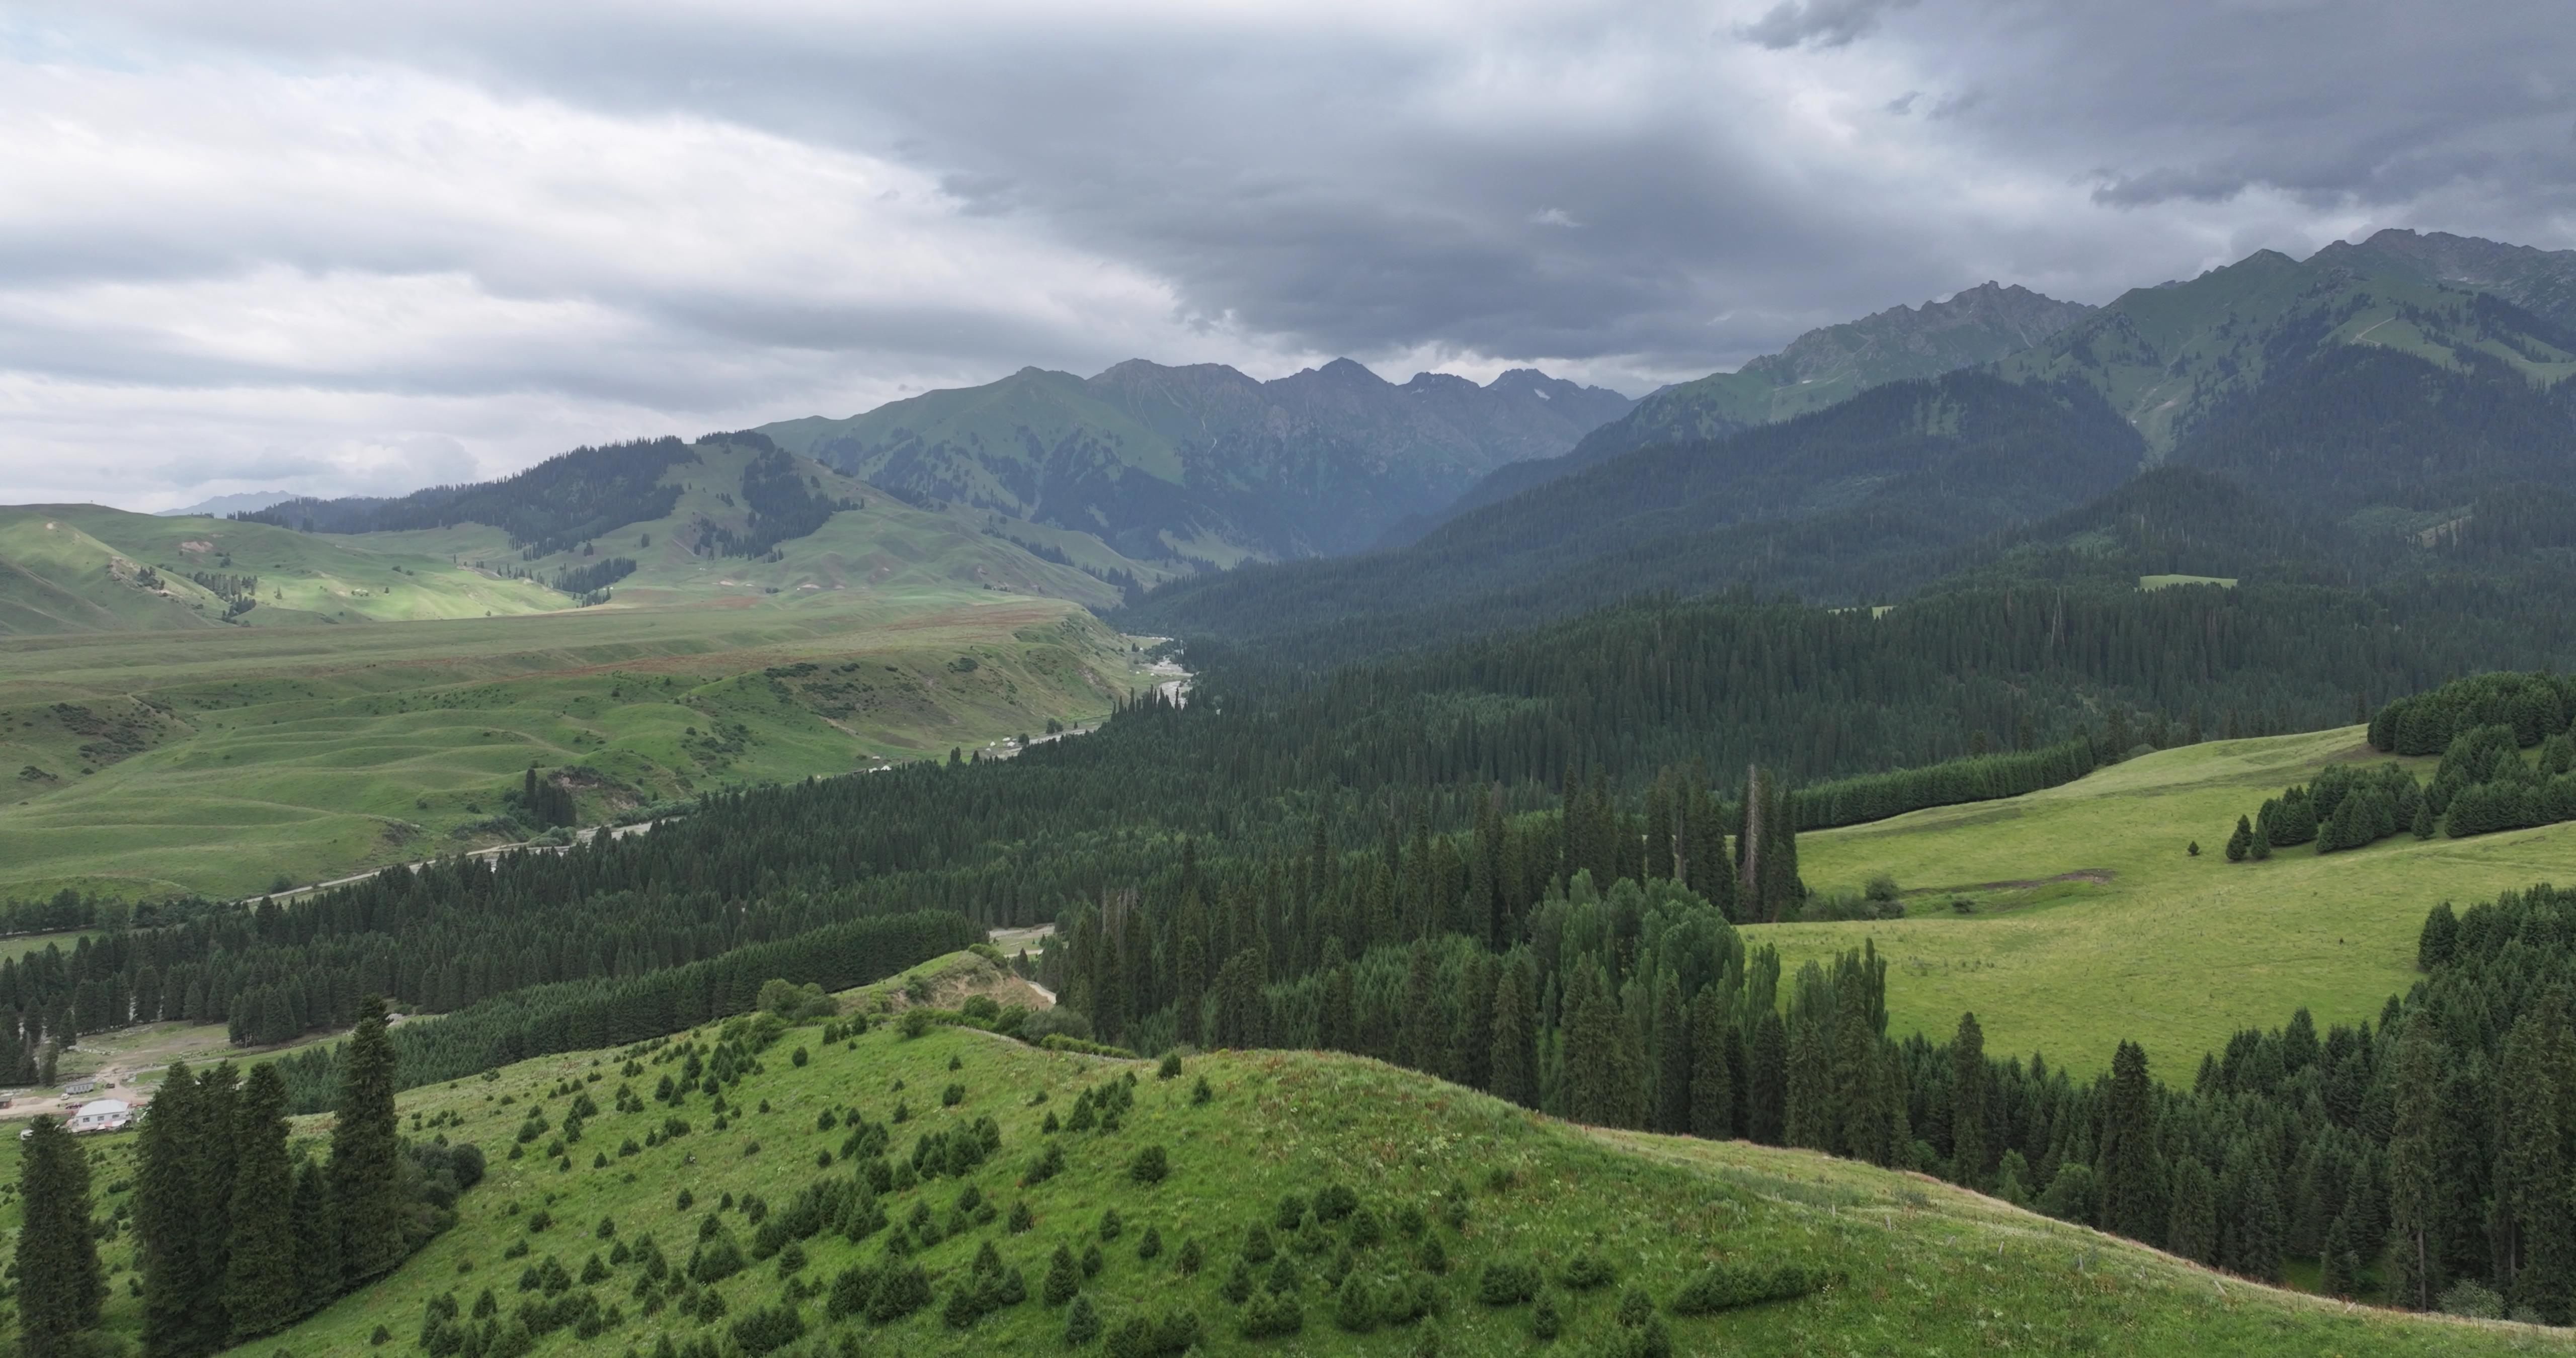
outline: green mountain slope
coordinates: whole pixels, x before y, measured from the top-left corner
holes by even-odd
[[[2324,248],[2312,261],[2340,262],[2346,254],[2371,260],[2374,265],[2409,270],[2435,282],[2492,294],[2561,326],[2576,327],[2576,250],[2546,251],[2446,233],[2385,229],[2358,243],[2337,242]]]
[[[1860,600],[1916,582],[1901,564],[2015,522],[2059,511],[2114,487],[2133,473],[2143,452],[2134,434],[2087,390],[2058,395],[1973,372],[1885,385],[1837,406],[1714,442],[1653,445],[1462,516],[1408,546],[1359,557],[1254,568],[1166,585],[1130,610],[1131,625],[1141,630],[1244,636],[1386,624],[1417,642],[1572,612],[1655,590],[1694,594],[1746,583]]]
[[[1362,547],[1397,518],[1433,509],[1498,464],[1560,454],[1594,426],[1627,411],[1627,398],[1517,369],[1483,386],[1436,373],[1393,385],[1348,359],[1265,383],[1221,365],[1168,367],[1137,360],[1087,379],[1031,368],[987,386],[927,393],[845,419],[803,419],[762,427],[780,443],[919,503],[955,502],[1100,536],[1128,556],[1229,565],[1249,557],[1295,557]]]
[[[401,1096],[404,1125],[485,1148],[490,1176],[456,1201],[457,1222],[388,1277],[238,1354],[416,1352],[434,1304],[485,1343],[528,1321],[533,1356],[745,1351],[985,1354],[1056,1351],[1077,1308],[1103,1330],[1075,1351],[1178,1353],[1192,1332],[1205,1352],[1521,1354],[1545,1312],[1566,1352],[1635,1352],[1640,1341],[1678,1353],[1973,1352],[1999,1343],[2039,1352],[2459,1355],[2557,1349],[2549,1331],[2359,1309],[2238,1280],[1935,1182],[1804,1152],[1587,1129],[1535,1116],[1486,1096],[1359,1058],[1267,1051],[1196,1057],[1167,1081],[1151,1065],[1044,1051],[974,1030],[939,1027],[910,1040],[885,1023],[841,1044],[810,1024],[777,1035],[750,1070],[672,1108],[650,1097],[677,1055],[714,1046],[715,1026],[644,1047],[545,1058]],[[133,1133],[87,1141],[107,1213],[132,1193]],[[914,1177],[915,1145],[972,1136],[980,1123],[993,1150]],[[577,1090],[597,1106],[559,1159],[529,1118],[560,1124]],[[918,1302],[867,1309],[864,1282],[918,1268]],[[895,1169],[871,1212],[846,1205],[879,1152]],[[110,1333],[136,1334],[141,1303],[119,1286],[106,1305]],[[1074,1112],[1114,1084],[1128,1093],[1113,1129]],[[1049,1300],[1050,1261],[1060,1249],[1078,1261],[1066,1281],[1080,1301]],[[1120,1337],[1138,1319],[1176,1335],[1166,1349]],[[1159,1148],[1168,1172],[1148,1181],[1130,1170],[1145,1149]],[[101,1246],[110,1268],[131,1264],[132,1231]],[[965,1304],[990,1253],[990,1306]],[[892,984],[843,1002],[901,1002]],[[1744,1289],[1719,1305],[1713,1281]]]
[[[2341,345],[2373,345],[2454,370],[2467,370],[2483,355],[2536,385],[2552,385],[2576,373],[2576,358],[2558,327],[2480,294],[2431,281],[2413,269],[2389,265],[2361,251],[2325,251],[2303,263],[2268,250],[2186,282],[2133,290],[2034,348],[2003,360],[2000,371],[2014,381],[2085,382],[2137,427],[2159,459],[2227,406],[2322,351]]]
[[[1661,389],[1638,402],[1633,410],[1586,435],[1571,453],[1545,461],[1513,464],[1496,470],[1438,514],[1406,527],[1401,538],[1418,537],[1439,522],[1652,443],[1705,442],[1830,406],[1876,386],[1976,366],[2031,346],[2093,311],[2085,304],[2057,301],[2023,288],[1990,282],[1917,308],[1902,305],[1867,317],[1805,333],[1778,353],[1752,359],[1736,372],[1715,374]]]
[[[520,614],[568,607],[572,601],[557,591],[461,566],[439,554],[413,550],[378,550],[259,523],[137,514],[93,505],[0,507],[0,635],[222,626],[266,627]],[[234,603],[246,600],[253,606],[234,614]]]

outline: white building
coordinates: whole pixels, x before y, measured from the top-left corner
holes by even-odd
[[[67,1122],[67,1129],[74,1133],[108,1132],[122,1130],[132,1122],[132,1108],[127,1102],[115,1099],[102,1099],[83,1104]]]

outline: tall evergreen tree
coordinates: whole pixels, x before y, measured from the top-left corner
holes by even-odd
[[[1952,1179],[1971,1189],[1983,1187],[1987,1154],[1986,1117],[1986,1065],[1982,1044],[1982,1031],[1972,1012],[1962,1014],[1951,1049],[1952,1078],[1951,1083]]]
[[[285,1083],[273,1063],[253,1068],[239,1100],[235,1135],[236,1165],[229,1210],[231,1235],[226,1268],[225,1296],[233,1343],[281,1330],[302,1314],[297,1273],[293,1170],[288,1156]]]
[[[1691,1027],[1678,976],[1668,969],[1662,972],[1654,992],[1654,1130],[1677,1134],[1692,1130],[1692,1076]]]
[[[308,1158],[297,1168],[293,1202],[295,1238],[295,1263],[300,1315],[316,1311],[340,1295],[344,1283],[339,1251],[341,1232],[322,1165]]]
[[[371,997],[362,1003],[362,1016],[348,1042],[339,1107],[332,1133],[330,1171],[333,1202],[342,1232],[341,1258],[345,1276],[353,1284],[377,1278],[399,1263],[406,1251],[405,1214],[399,1179],[400,1150],[394,1104],[393,1053],[387,1035],[383,1001]]]
[[[1704,986],[1693,1000],[1690,1128],[1692,1135],[1710,1139],[1724,1139],[1736,1136],[1736,1030],[1716,986]]]
[[[2442,1249],[2453,1228],[2442,1183],[2446,1146],[2440,1105],[2447,1056],[2425,1022],[2407,1024],[2395,1055],[2393,1121],[2387,1152],[2390,1207],[2390,1300],[2416,1310],[2430,1310],[2447,1284]]]
[[[2199,1263],[2210,1264],[2217,1262],[2218,1234],[2217,1184],[2207,1165],[2197,1155],[2181,1155],[2173,1164],[2167,1242],[2170,1252]]]
[[[149,1358],[185,1358],[211,1349],[200,1337],[199,1305],[208,1288],[208,1266],[200,1251],[201,1204],[196,1177],[199,1139],[206,1134],[197,1117],[197,1077],[185,1063],[173,1063],[143,1120],[139,1137],[134,1209],[138,1267],[144,1287],[143,1346]]]
[[[33,1121],[22,1148],[20,1178],[21,1222],[15,1258],[21,1346],[24,1358],[69,1358],[81,1351],[81,1334],[98,1326],[106,1290],[91,1213],[89,1174],[85,1154],[66,1129],[48,1116]]]
[[[1495,991],[1490,1093],[1527,1108],[1539,1106],[1539,1095],[1536,1048],[1537,1028],[1535,1005],[1526,964],[1517,957],[1504,963]]]
[[[2151,1243],[2160,1243],[2165,1208],[2158,1188],[2154,1091],[2150,1083],[2146,1053],[2135,1043],[2122,1042],[2115,1051],[2112,1074],[2104,1103],[2097,1175],[2101,1195],[2099,1223],[2103,1228]]]
[[[1788,1044],[1784,1023],[1776,1010],[1765,1008],[1757,1017],[1748,1047],[1744,1107],[1739,1115],[1744,1133],[1750,1140],[1771,1145],[1785,1144],[1786,1127]]]
[[[2564,1022],[2553,1008],[2520,1016],[2507,1037],[2497,1092],[2501,1101],[2497,1166],[2500,1272],[2508,1294],[2519,1308],[2552,1324],[2566,1324],[2571,1297],[2571,1222],[2565,1128],[2560,1121],[2569,1097],[2561,1064],[2568,1043]]]

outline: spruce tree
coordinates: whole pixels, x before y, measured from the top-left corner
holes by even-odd
[[[1507,960],[1495,990],[1490,1093],[1524,1107],[1538,1107],[1535,1002],[1529,988],[1529,977],[1522,958]]]
[[[1985,1094],[1986,1070],[1982,1047],[1982,1030],[1972,1013],[1963,1013],[1951,1049],[1952,1083],[1952,1179],[1970,1189],[1982,1188],[1987,1150]]]
[[[1772,1145],[1784,1144],[1786,1116],[1787,1037],[1784,1023],[1776,1010],[1765,1008],[1757,1019],[1747,1053],[1744,1107],[1739,1116],[1744,1134],[1749,1140]]]
[[[2219,1234],[2216,1178],[2198,1156],[2185,1154],[2173,1165],[2167,1231],[2167,1249],[2176,1255],[2204,1264],[2216,1263]]]
[[[1709,1139],[1726,1139],[1736,1135],[1736,1031],[1715,986],[1704,986],[1693,1001],[1690,1130],[1693,1135]]]
[[[2445,1151],[2441,1104],[2447,1054],[2429,1030],[2429,1022],[2408,1023],[2395,1054],[2393,1122],[2387,1149],[2390,1245],[2390,1301],[2416,1310],[2430,1310],[2447,1284],[2442,1251],[2453,1229],[2442,1181]]]
[[[295,1256],[299,1314],[310,1314],[339,1297],[344,1282],[339,1252],[341,1233],[322,1165],[307,1158],[296,1172],[293,1205]]]
[[[228,1060],[198,1074],[191,1097],[191,1115],[188,1126],[188,1209],[198,1264],[189,1318],[192,1329],[187,1353],[212,1353],[226,1346],[231,1328],[224,1296],[230,1238],[229,1213],[236,1162],[235,1135],[238,1119],[238,1071]]]
[[[1678,976],[1668,969],[1662,973],[1654,999],[1655,1050],[1654,1126],[1657,1131],[1677,1134],[1690,1132],[1692,1119],[1692,1078],[1691,1028]]]
[[[2564,1032],[2550,1030],[2555,1017],[2526,1012],[2516,1021],[2505,1044],[2503,1074],[2496,1087],[2501,1101],[2496,1169],[2505,1271],[2508,1293],[2518,1308],[2551,1324],[2566,1324],[2570,1300],[2570,1233],[2576,1226],[2571,1220],[2562,1109],[2571,1091],[2563,1090],[2554,1049],[2564,1049]]]
[[[2155,1143],[2155,1107],[2146,1054],[2137,1044],[2123,1041],[2115,1051],[2112,1076],[2104,1106],[2097,1176],[2101,1195],[2099,1224],[2104,1229],[2155,1245],[2165,1224],[2165,1206],[2157,1189],[2160,1174]]]
[[[143,1120],[138,1142],[134,1201],[137,1265],[143,1285],[143,1347],[149,1358],[183,1358],[209,1350],[197,1343],[197,1305],[205,1287],[206,1266],[199,1251],[199,1206],[195,1179],[196,1141],[204,1132],[196,1123],[196,1077],[185,1063],[173,1063]]]
[[[342,1088],[331,1142],[330,1175],[333,1203],[341,1229],[341,1256],[345,1279],[353,1285],[381,1276],[398,1264],[406,1252],[405,1215],[399,1178],[400,1152],[394,1103],[394,1065],[381,998],[363,1000],[360,1019],[347,1044],[342,1061]]]
[[[2237,826],[2226,842],[2224,855],[2230,863],[2244,862],[2251,849],[2253,833],[2248,817],[2240,814]]]
[[[237,1107],[235,1174],[229,1208],[230,1240],[226,1265],[225,1295],[233,1342],[237,1343],[285,1328],[301,1313],[296,1269],[293,1170],[288,1157],[285,1084],[273,1062],[255,1068],[246,1082]]]
[[[23,1144],[20,1175],[21,1222],[15,1258],[23,1358],[69,1358],[81,1351],[81,1335],[98,1325],[105,1293],[104,1276],[96,1249],[86,1156],[67,1130],[48,1116],[33,1121]]]

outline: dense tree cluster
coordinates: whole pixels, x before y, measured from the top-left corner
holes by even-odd
[[[742,473],[741,492],[749,520],[740,532],[710,524],[701,532],[697,549],[717,555],[757,557],[770,552],[781,542],[807,536],[821,528],[834,513],[858,507],[855,501],[827,497],[798,470],[796,460],[755,430],[712,436],[701,442],[722,442],[761,449]]]
[[[429,488],[400,498],[295,499],[232,517],[310,532],[355,533],[442,528],[469,521],[490,524],[507,532],[513,548],[532,549],[539,555],[565,550],[628,524],[665,517],[675,508],[681,487],[659,483],[670,466],[698,460],[698,454],[676,437],[583,448],[549,459],[512,477],[490,482]]]

